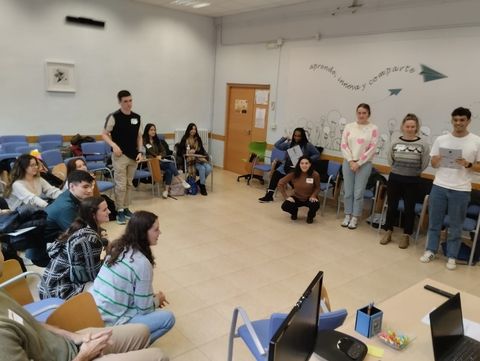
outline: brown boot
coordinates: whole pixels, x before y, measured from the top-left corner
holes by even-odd
[[[385,245],[391,242],[392,231],[390,230],[388,230],[381,239],[380,242],[381,245]]]
[[[399,242],[399,248],[404,249],[408,248],[410,241],[410,235],[406,234],[402,234],[402,235]]]

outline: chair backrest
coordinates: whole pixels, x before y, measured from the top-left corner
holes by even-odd
[[[43,141],[38,143],[41,148],[43,151],[48,150],[54,149],[58,149],[62,146],[61,142],[60,144],[56,141]]]
[[[319,317],[319,324],[318,330],[333,330],[341,326],[344,322],[348,314],[347,309],[339,309],[339,310],[328,312],[321,313]]]
[[[20,142],[27,143],[27,137],[24,135],[7,135],[5,136],[0,136],[0,144],[3,144],[9,142]]]
[[[54,142],[58,144],[58,146],[61,146],[63,143],[63,136],[60,134],[46,134],[44,135],[39,135],[38,138],[37,142],[39,143],[48,142]]]
[[[58,149],[49,149],[51,150],[46,150],[41,153],[42,158],[49,168],[53,167],[59,164],[63,163],[63,159],[61,153]]]
[[[271,157],[271,161],[273,164],[273,161],[278,161],[282,162],[285,160],[287,152],[274,147],[272,150]]]
[[[40,145],[30,145],[26,144],[28,145],[24,145],[17,147],[16,146],[15,152],[23,154],[28,154],[34,150],[36,150],[41,151],[42,149]]]
[[[333,175],[331,176],[336,176],[340,170],[341,164],[332,160],[329,160],[327,171],[328,176]]]
[[[266,142],[250,142],[248,148],[248,149],[251,154],[255,154],[258,157],[262,159],[264,158],[266,150],[267,144]]]
[[[159,183],[163,181],[163,178],[160,166],[160,163],[158,159],[154,158],[148,160],[149,167],[153,181]]]
[[[54,166],[51,171],[54,176],[55,174],[55,176],[63,181],[65,181],[67,176],[67,169],[65,164],[63,163],[61,163]]]
[[[69,299],[55,310],[47,319],[46,323],[74,333],[79,330],[91,327],[104,327],[104,322],[102,319],[92,295],[87,292],[83,292]]]
[[[106,143],[103,141],[98,141],[96,142],[86,142],[81,144],[81,148],[84,156],[87,161],[104,161],[106,160],[107,152]]]
[[[7,142],[2,144],[2,152],[5,153],[10,153],[17,152],[17,148],[24,146],[28,146],[30,145],[26,142]]]
[[[29,288],[27,281],[25,277],[22,277],[10,285],[3,287],[4,291],[6,292],[21,305],[32,303],[34,300]],[[23,273],[20,263],[15,259],[10,259],[3,262],[3,273],[0,277],[0,283],[5,282]]]

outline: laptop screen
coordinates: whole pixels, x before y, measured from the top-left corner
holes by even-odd
[[[450,352],[458,341],[462,338],[464,334],[462,314],[461,306],[460,293],[458,293],[452,297],[436,309],[430,313],[430,323],[435,361],[439,360],[449,352]]]
[[[269,350],[268,361],[306,361],[310,356],[314,349],[317,335],[321,292],[322,287],[323,273],[320,271],[312,281],[302,296],[272,338],[269,345]]]

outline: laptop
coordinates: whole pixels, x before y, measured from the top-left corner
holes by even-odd
[[[434,361],[480,361],[480,342],[464,335],[463,320],[461,306],[460,293],[457,293],[429,314],[434,356]]]

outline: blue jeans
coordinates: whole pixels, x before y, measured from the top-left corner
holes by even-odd
[[[145,324],[149,328],[150,332],[150,342],[152,343],[170,330],[174,326],[175,322],[175,317],[171,311],[161,309],[157,309],[156,311],[146,314],[142,315],[137,315],[131,319],[128,323],[138,323]]]
[[[211,173],[212,169],[211,165],[208,163],[196,163],[195,166],[198,172],[200,180],[200,184],[205,184],[206,179],[210,173]]]
[[[429,225],[427,246],[427,250],[437,254],[439,244],[440,232],[444,222],[445,215],[448,214],[449,218],[449,225],[447,243],[447,252],[446,256],[449,258],[456,258],[458,254],[461,243],[461,233],[466,215],[466,211],[470,200],[470,192],[462,191],[457,191],[433,185],[429,198]]]
[[[160,162],[160,167],[162,171],[164,171],[165,184],[167,185],[171,185],[173,176],[178,176],[179,174],[177,169],[175,163],[171,162]]]
[[[356,172],[352,172],[348,162],[344,160],[342,168],[344,183],[344,211],[346,215],[352,215],[355,217],[361,217],[363,210],[363,203],[365,190],[372,167],[372,163],[369,162],[362,164]]]

